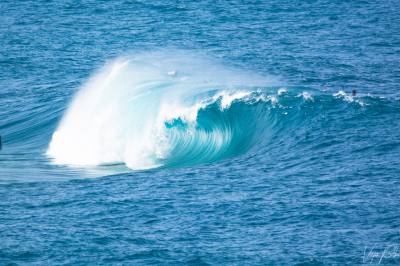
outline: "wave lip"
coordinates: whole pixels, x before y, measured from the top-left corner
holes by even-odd
[[[53,163],[75,166],[92,166],[122,163],[132,169],[145,169],[163,166],[188,165],[214,161],[241,153],[250,148],[257,132],[257,121],[261,116],[257,103],[261,98],[256,91],[265,86],[272,85],[273,81],[245,72],[227,68],[209,60],[182,52],[158,52],[118,58],[104,67],[89,80],[77,94],[69,106],[52,138],[46,154],[53,159]]]

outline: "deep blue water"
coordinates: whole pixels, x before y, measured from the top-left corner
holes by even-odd
[[[140,265],[351,265],[370,264],[391,265],[400,263],[400,67],[400,1],[249,1],[195,1],[191,2],[137,1],[4,1],[0,1],[0,133],[3,143],[0,153],[0,265],[91,265],[95,264]]]

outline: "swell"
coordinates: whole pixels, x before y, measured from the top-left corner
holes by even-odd
[[[282,141],[298,145],[290,136],[302,130],[317,117],[331,113],[344,114],[384,104],[384,100],[368,96],[352,97],[341,90],[333,95],[310,90],[281,88],[271,79],[229,68],[203,58],[183,53],[148,53],[119,58],[107,65],[92,77],[81,89],[70,104],[53,135],[46,153],[55,164],[83,167],[122,164],[133,170],[161,167],[185,166],[212,162],[236,156],[258,152],[268,153],[268,149],[277,149]]]

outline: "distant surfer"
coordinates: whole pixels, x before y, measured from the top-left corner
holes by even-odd
[[[352,96],[356,96],[357,92],[354,88],[352,91]]]

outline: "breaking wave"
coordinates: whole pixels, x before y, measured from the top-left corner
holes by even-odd
[[[164,52],[138,54],[117,58],[95,73],[80,90],[72,101],[52,137],[46,154],[57,164],[81,167],[86,167],[123,164],[134,170],[162,167],[184,166],[211,162],[247,153],[253,149],[257,151],[266,150],[267,142],[277,138],[290,141],[290,133],[301,128],[322,110],[341,110],[349,105],[364,106],[363,98],[353,97],[341,91],[332,95],[327,95],[322,93],[282,88],[273,79],[225,66],[199,56],[182,52]]]
[[[104,67],[90,79],[76,95],[52,137],[47,153],[56,164],[62,164],[80,166],[92,166],[124,163],[130,169],[145,169],[163,166],[188,165],[213,161],[242,153],[250,149],[264,129],[262,122],[266,106],[258,103],[273,100],[262,93],[262,89],[273,84],[271,80],[249,73],[228,68],[200,57],[177,52],[168,56],[159,52],[122,57],[115,60]]]

